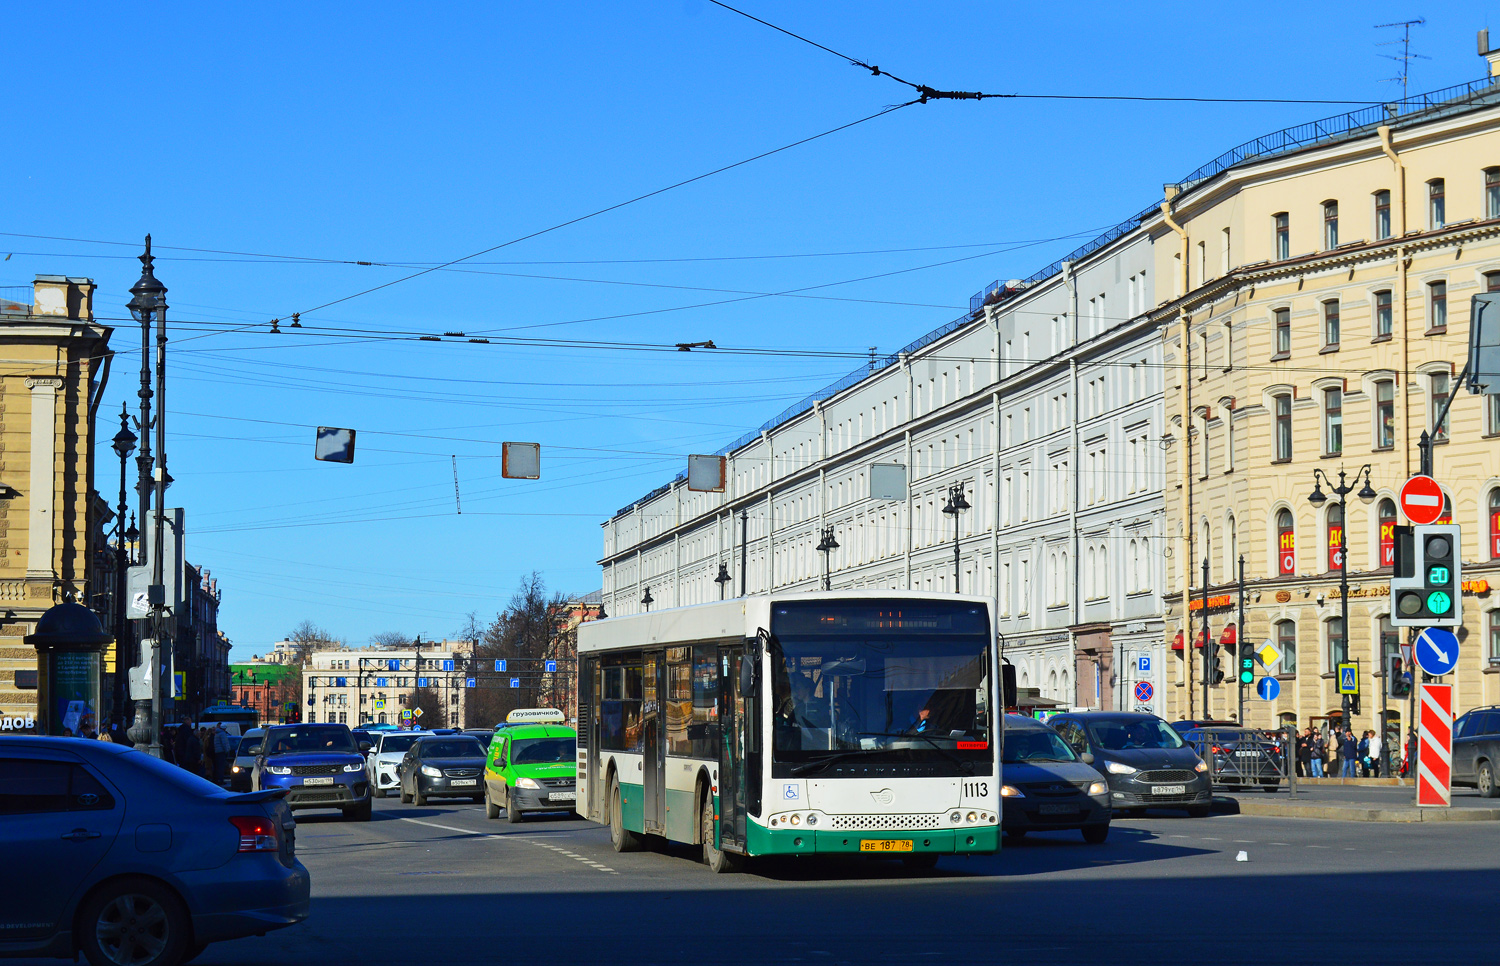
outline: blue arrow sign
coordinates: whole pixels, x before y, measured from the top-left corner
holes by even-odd
[[[1430,675],[1439,676],[1451,673],[1455,667],[1458,659],[1458,641],[1454,633],[1442,628],[1426,628],[1419,633],[1414,650],[1414,658],[1423,671]]]
[[[557,661],[546,661],[544,665],[544,673],[556,673],[557,669]]]
[[[466,688],[474,688],[476,685],[476,679],[471,677],[466,679]]]
[[[520,687],[520,678],[510,678],[510,687],[515,689]]]
[[[1256,686],[1256,690],[1259,697],[1265,700],[1274,700],[1279,696],[1281,688],[1279,681],[1276,678],[1267,676],[1260,679]]]
[[[428,686],[428,679],[424,677],[418,677],[418,687],[424,688]]]
[[[399,659],[389,659],[387,662],[387,669],[390,671],[398,671],[400,668],[400,663]]]
[[[383,688],[387,686],[387,679],[383,677],[376,677],[376,686]]]
[[[502,673],[506,671],[507,667],[507,661],[503,659],[496,659],[494,663],[496,673]]]
[[[442,670],[449,672],[453,671],[454,667],[454,662],[450,659],[444,659],[442,666]]]

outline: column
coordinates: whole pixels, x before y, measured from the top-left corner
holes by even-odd
[[[27,579],[55,580],[55,522],[57,445],[56,418],[56,397],[64,382],[60,377],[27,376],[24,383],[31,393],[30,459]]]

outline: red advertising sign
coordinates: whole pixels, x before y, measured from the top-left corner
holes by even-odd
[[[1451,806],[1450,794],[1452,735],[1452,685],[1423,683],[1420,688],[1419,747],[1417,778],[1417,805],[1442,807]]]
[[[1380,567],[1394,567],[1394,537],[1395,521],[1382,522],[1379,527],[1379,539]]]
[[[1289,529],[1281,532],[1278,538],[1278,566],[1280,575],[1291,575],[1295,573],[1296,565],[1295,540],[1294,532]]]
[[[1330,523],[1328,527],[1328,570],[1337,570],[1342,568],[1342,562],[1343,524]]]
[[[1492,558],[1496,559],[1500,559],[1500,511],[1495,511],[1491,513],[1490,521],[1492,548]]]
[[[1404,484],[1400,493],[1399,501],[1402,512],[1414,525],[1425,525],[1436,522],[1443,512],[1444,499],[1442,490],[1431,476],[1419,475],[1411,478]]]

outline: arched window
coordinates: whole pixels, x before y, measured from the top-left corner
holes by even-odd
[[[1096,592],[1099,597],[1106,597],[1109,593],[1109,553],[1107,544],[1101,544],[1098,553],[1098,575],[1096,583]]]
[[[1294,516],[1288,508],[1283,507],[1276,514],[1278,575],[1294,575],[1296,570],[1295,529]]]
[[[1378,567],[1393,567],[1394,561],[1394,531],[1397,524],[1396,507],[1394,502],[1388,499],[1382,499],[1377,506],[1378,528]]]
[[[1087,550],[1087,565],[1083,576],[1084,596],[1086,600],[1094,598],[1096,594],[1098,561],[1096,550],[1090,546]]]
[[[1131,539],[1127,545],[1127,591],[1133,591],[1139,587],[1139,561],[1137,556],[1138,550],[1137,540]]]
[[[1333,571],[1342,569],[1344,565],[1341,547],[1344,535],[1344,524],[1342,508],[1337,503],[1329,506],[1327,513],[1327,526],[1328,570]]]
[[[1500,559],[1500,487],[1490,490],[1488,501],[1489,523],[1490,553],[1492,559]]]
[[[1071,691],[1070,676],[1065,669],[1061,674],[1060,683],[1061,690],[1059,695],[1060,699],[1071,702],[1074,696]]]
[[[1283,620],[1276,623],[1276,635],[1277,647],[1282,651],[1282,658],[1279,673],[1286,674],[1295,674],[1297,670],[1297,634],[1295,621],[1289,620]]]
[[[1226,519],[1226,537],[1225,541],[1226,551],[1224,570],[1227,579],[1232,580],[1236,579],[1238,574],[1237,566],[1238,550],[1236,522],[1234,515],[1230,512]]]
[[[1061,693],[1058,686],[1058,675],[1056,670],[1049,672],[1047,688],[1049,695],[1057,699],[1061,699]]]

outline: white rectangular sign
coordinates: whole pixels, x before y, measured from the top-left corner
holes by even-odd
[[[540,446],[536,443],[514,442],[503,442],[502,447],[502,477],[514,479],[540,479]]]
[[[689,490],[700,492],[724,492],[726,477],[726,460],[724,456],[704,455],[690,455],[688,459],[687,486]]]

